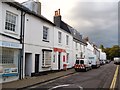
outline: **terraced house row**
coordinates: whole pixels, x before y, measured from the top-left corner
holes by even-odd
[[[26,76],[30,76],[39,75],[46,72],[53,70],[63,70],[65,65],[67,68],[71,68],[74,66],[76,58],[87,58],[90,52],[91,53],[96,54],[98,59],[100,57],[99,53],[100,54],[99,50],[97,51],[88,41],[83,40],[82,36],[79,32],[69,25],[62,20],[62,16],[60,14],[60,9],[56,10],[55,13],[54,18],[54,22],[49,21],[48,19],[41,15],[41,3],[36,1],[32,0],[27,1],[21,4],[17,2],[15,2],[11,0],[11,2],[2,0],[0,0],[0,83],[8,82],[16,80],[25,78]],[[95,49],[97,53],[98,52],[98,56],[95,52]],[[88,45],[89,43],[91,47]]]

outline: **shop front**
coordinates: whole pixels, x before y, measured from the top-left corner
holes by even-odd
[[[18,72],[19,63],[18,65],[20,58],[20,50],[22,47],[22,45],[18,43],[7,42],[1,41],[0,42],[0,83],[8,82],[13,81],[19,79],[19,70]]]
[[[54,54],[53,59],[53,65],[52,69],[55,70],[59,70],[64,69],[64,67],[66,63],[66,50],[59,48],[54,48],[54,52],[53,56]]]

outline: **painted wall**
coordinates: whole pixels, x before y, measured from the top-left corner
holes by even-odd
[[[67,68],[71,68],[73,65],[73,56],[72,58],[73,54],[72,46],[73,44],[72,43],[73,39],[72,35],[61,29],[57,27],[54,27],[54,48],[64,49],[66,52],[62,52],[61,55],[61,63],[60,61],[61,65],[61,69],[63,69],[63,64],[66,63],[67,65]],[[57,70],[58,68],[58,52],[54,52],[55,58],[55,62],[53,62],[52,69]],[[69,54],[69,58],[68,63],[65,61],[64,63],[63,60],[63,56],[65,56],[65,59],[66,61],[66,56],[68,52]],[[62,40],[61,38],[61,43],[58,42],[58,32],[61,32]],[[70,36],[69,37],[69,41],[67,46],[66,44],[66,35]]]
[[[54,27],[50,24],[32,15],[26,14],[25,21],[25,35],[24,39],[25,37],[24,42],[25,43],[24,46],[25,44],[24,51],[24,58],[25,57],[25,53],[31,53],[32,55],[32,61],[31,59],[32,64],[31,71],[28,72],[31,73],[29,72],[33,73],[35,72],[35,54],[39,54],[40,55],[39,60],[40,60],[39,63],[39,72],[51,70],[51,67],[47,68],[42,68],[42,49],[46,49],[54,51],[53,50],[53,35]],[[50,28],[48,30],[48,39],[49,37],[48,41],[50,42],[47,42],[43,41],[43,26]],[[25,70],[25,58],[24,59],[24,67],[23,67],[24,69]],[[53,53],[51,56],[51,61],[53,58]],[[24,77],[25,75],[25,71],[24,71],[22,72],[24,72]]]
[[[94,56],[94,49],[92,45],[88,42],[86,43],[89,45],[87,45],[85,53],[85,57],[88,58],[92,56]]]
[[[73,66],[75,64],[76,58],[86,58],[84,57],[85,55],[86,46],[82,43],[81,42],[78,43],[78,41],[76,46],[76,41],[73,41]],[[81,54],[81,53],[83,53]],[[77,47],[76,47],[77,46]]]
[[[100,60],[106,60],[106,53],[104,51],[103,53],[101,49],[97,49],[100,51]]]
[[[18,39],[20,39],[20,28],[21,24],[20,26],[21,20],[21,11],[16,9],[16,8],[10,6],[4,3],[2,3],[2,26],[3,26],[1,31],[0,32],[7,35],[14,37]],[[8,31],[10,30],[5,30],[5,23],[6,15],[6,11],[12,12],[13,13],[17,15],[17,26],[16,24],[17,28],[16,26],[16,32]],[[3,40],[5,41],[9,41],[6,39],[5,40],[3,36]],[[14,40],[13,40],[11,42],[19,42]],[[8,40],[10,41],[10,39]]]
[[[15,38],[20,39],[20,24],[21,20],[20,22],[21,19],[20,14],[21,16],[21,11],[17,10],[18,9],[11,7],[13,6],[10,6],[5,3],[1,3],[1,0],[0,3],[0,33],[10,36],[14,37]],[[11,38],[0,35],[0,49],[2,46],[2,51],[4,46],[4,49],[10,49],[14,51],[14,63],[12,64],[2,64],[1,62],[0,67],[2,66],[3,70],[3,73],[0,73],[0,77],[1,78],[1,76],[3,76],[2,79],[1,79],[0,79],[0,83],[8,82],[13,81],[18,79],[19,77],[19,75],[17,70],[16,75],[12,72],[13,68],[17,69],[18,70],[18,63],[20,55],[20,50],[18,49],[21,49],[21,45],[19,41],[12,39]],[[17,23],[16,32],[12,32],[12,31],[5,30],[5,25],[6,15],[6,11],[8,11],[17,15]],[[8,70],[7,74],[6,71],[6,70]],[[0,53],[0,54],[4,55],[1,53]]]

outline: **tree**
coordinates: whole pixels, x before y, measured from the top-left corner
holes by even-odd
[[[109,48],[105,48],[104,51],[106,53],[107,57],[107,59],[109,59],[113,60],[114,57],[120,57],[120,47],[117,45],[112,46],[114,47]]]
[[[104,50],[104,46],[102,45],[100,45],[100,48],[103,52]]]
[[[111,59],[110,56],[110,48],[105,48],[104,51],[106,53],[107,59]]]

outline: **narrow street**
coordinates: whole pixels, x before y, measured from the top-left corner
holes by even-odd
[[[114,75],[117,65],[113,64],[113,62],[110,63],[105,65],[104,65],[99,68],[90,70],[91,71],[85,72],[77,72],[74,74],[60,78],[56,80],[51,81],[40,85],[37,85],[30,88],[48,89],[47,90],[49,89],[52,90],[61,90],[61,88],[71,88],[75,89],[76,87],[76,89],[80,88],[85,89],[99,89],[104,88],[109,89]],[[117,85],[116,86],[120,88],[119,84],[118,86],[119,81],[118,83],[117,81]],[[119,80],[120,81],[120,77]],[[116,80],[118,81],[118,79]],[[119,71],[120,73],[120,70]]]

